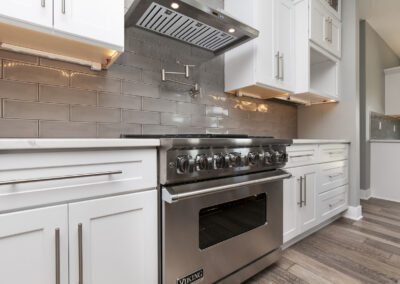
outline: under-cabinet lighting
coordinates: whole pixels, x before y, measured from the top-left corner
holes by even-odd
[[[0,49],[33,55],[36,56],[43,57],[51,59],[64,61],[81,65],[88,66],[93,70],[97,71],[101,71],[102,67],[101,63],[89,61],[72,57],[56,54],[38,50],[19,46],[14,45],[5,43],[0,43]]]

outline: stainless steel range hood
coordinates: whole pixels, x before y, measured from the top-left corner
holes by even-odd
[[[193,45],[209,51],[217,55],[226,51],[258,36],[259,32],[255,29],[247,25],[242,23],[221,11],[209,7],[198,1],[194,0],[135,0],[125,16],[125,27],[137,27]]]

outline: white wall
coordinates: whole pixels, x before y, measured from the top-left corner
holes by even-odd
[[[358,0],[344,0],[342,3],[342,54],[340,78],[341,80],[341,94],[340,103],[336,104],[328,104],[309,107],[300,107],[298,113],[298,134],[299,138],[347,139],[351,141],[350,158],[350,188],[349,201],[351,206],[359,206],[360,174],[359,121],[359,31]]]

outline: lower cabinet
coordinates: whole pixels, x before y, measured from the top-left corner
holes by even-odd
[[[144,192],[92,200],[7,214],[0,215],[0,283],[15,284],[27,283],[32,284],[105,284],[158,283],[157,189]]]
[[[283,240],[286,242],[300,234],[310,229],[316,225],[318,221],[317,214],[317,194],[316,196],[317,188],[317,166],[307,166],[303,167],[297,168],[287,170],[292,174],[292,177],[284,181],[284,231]]]
[[[0,283],[9,284],[23,284],[27,283],[32,284],[68,284],[68,205],[59,205],[61,206],[50,207],[5,214],[0,215]]]

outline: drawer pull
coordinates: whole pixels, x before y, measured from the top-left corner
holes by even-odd
[[[344,154],[344,151],[332,151],[327,153],[330,155],[339,155]]]
[[[338,177],[343,176],[343,173],[337,173],[339,174],[329,175],[330,180],[331,179]]]
[[[345,201],[344,199],[340,199],[339,201],[335,203],[331,203],[329,204],[329,208],[331,208],[336,205],[339,204],[340,204]]]
[[[55,230],[55,275],[56,279],[55,283],[58,284],[62,283],[61,282],[60,267],[60,230],[61,229],[57,228]]]
[[[45,8],[46,6],[46,1],[45,0],[41,0],[41,7]]]
[[[42,182],[47,181],[62,180],[79,178],[88,177],[102,176],[111,175],[121,174],[124,173],[120,170],[116,171],[99,172],[82,174],[70,175],[61,176],[47,177],[42,178],[24,179],[16,180],[0,181],[0,186],[3,185],[9,185],[27,183]]]
[[[315,154],[306,154],[302,155],[289,155],[290,158],[295,158],[306,157],[310,157],[314,155]]]

